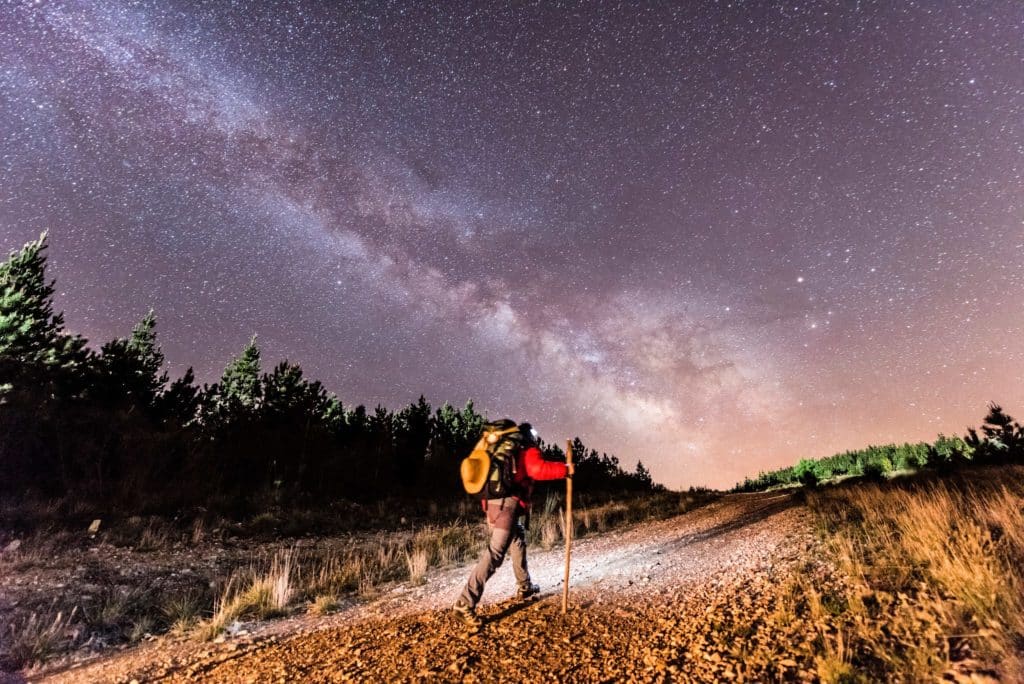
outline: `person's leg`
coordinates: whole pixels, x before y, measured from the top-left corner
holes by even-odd
[[[514,535],[516,504],[514,499],[488,501],[487,520],[490,536],[488,545],[481,554],[458,600],[474,609],[483,594],[485,583],[502,563]]]
[[[511,541],[509,550],[515,576],[519,587],[530,585],[531,581],[527,565],[526,548],[525,530],[521,522],[517,519],[513,527],[513,535]]]

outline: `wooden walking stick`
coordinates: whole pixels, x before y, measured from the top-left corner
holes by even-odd
[[[566,546],[565,553],[565,570],[562,603],[562,613],[566,614],[568,607],[570,566],[571,552],[571,543],[573,531],[572,504],[572,477],[567,472],[566,483],[565,533]],[[566,460],[567,466],[572,465],[572,441],[567,439]]]

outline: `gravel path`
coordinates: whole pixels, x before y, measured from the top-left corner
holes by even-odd
[[[809,513],[787,494],[732,495],[684,515],[580,540],[573,547],[571,611],[563,616],[560,610],[564,550],[529,550],[531,575],[543,590],[540,600],[521,604],[503,602],[515,589],[510,567],[502,567],[489,583],[480,609],[486,625],[477,633],[469,633],[447,611],[465,580],[470,566],[432,573],[421,587],[397,586],[374,602],[354,604],[327,618],[304,617],[272,622],[219,644],[166,640],[47,677],[46,681],[187,681],[232,682],[255,681],[576,681],[752,679],[810,679],[813,664],[795,632],[779,633],[776,623],[761,618],[777,608],[779,588],[796,573],[809,576],[831,572],[812,532]]]

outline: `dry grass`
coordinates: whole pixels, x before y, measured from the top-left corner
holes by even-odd
[[[308,608],[308,612],[313,615],[323,616],[335,612],[340,606],[340,602],[337,596],[322,594],[315,597],[310,603]]]
[[[176,634],[182,634],[189,631],[199,623],[202,607],[202,596],[196,591],[185,591],[165,598],[159,608],[160,613],[168,627],[169,631]]]
[[[559,517],[552,517],[543,520],[540,524],[540,544],[543,549],[548,550],[554,547],[562,538],[560,519]]]
[[[172,529],[165,525],[151,521],[143,531],[136,546],[136,550],[145,552],[150,551],[158,551],[170,547],[173,543],[175,536]]]
[[[290,603],[295,590],[293,579],[293,552],[290,550],[274,554],[268,569],[262,572],[239,572],[231,576],[216,601],[211,618],[200,627],[199,634],[202,638],[211,639],[223,632],[231,622],[243,617],[265,619],[283,614]]]
[[[436,556],[432,561],[442,568],[463,562],[475,556],[479,545],[479,541],[473,527],[465,524],[454,523],[440,529],[437,536]]]
[[[363,573],[364,562],[362,555],[351,551],[343,556],[338,554],[330,553],[311,564],[313,569],[306,577],[303,589],[307,596],[314,596],[325,593],[335,595],[357,590]]]
[[[956,481],[928,481],[904,488],[874,484],[810,493],[807,498],[827,532],[830,543],[851,583],[850,599],[842,652],[873,671],[897,672],[910,679],[931,679],[950,669],[990,670],[1011,681],[1022,675],[1021,651],[1024,639],[1024,468],[1010,468]]]
[[[76,610],[66,613],[60,611],[43,615],[33,612],[25,620],[4,625],[0,632],[3,637],[0,648],[0,662],[12,669],[18,669],[42,663],[51,655],[61,649],[68,646],[68,632],[74,620]]]
[[[144,588],[120,586],[111,586],[100,591],[89,600],[83,602],[83,615],[87,623],[93,631],[106,632],[118,632],[124,627],[130,627],[131,620],[142,613],[150,594]]]
[[[74,548],[77,539],[74,535],[66,531],[43,531],[36,533],[24,539],[16,551],[0,553],[0,571],[7,572],[21,572],[34,568],[40,568],[50,566],[61,554],[69,548]]]
[[[805,574],[797,574],[782,589],[780,603],[769,621],[782,626],[799,616],[810,632],[805,638],[813,644],[815,671],[822,682],[859,682],[852,662],[852,654],[848,646],[846,630],[836,627],[834,618],[839,614],[848,613],[849,603],[831,593],[825,593]],[[865,616],[861,615],[857,620],[863,620]]]
[[[402,576],[404,568],[405,544],[395,540],[385,539],[374,550],[370,551],[363,559],[357,592],[362,598],[371,598],[378,595],[381,586],[388,581],[395,580]]]
[[[408,580],[416,584],[425,584],[430,569],[434,567],[448,567],[472,557],[479,547],[480,541],[475,525],[457,522],[446,526],[428,525],[414,532],[380,533],[356,543],[346,545],[346,549],[310,554],[302,560],[308,571],[302,575],[301,594],[307,598],[325,594],[334,596],[353,591],[365,598],[375,597],[384,583],[395,581]]]
[[[410,552],[406,552],[406,561],[409,573],[409,579],[413,584],[420,585],[426,583],[426,575],[430,562],[429,550],[422,547],[415,548]]]
[[[136,643],[146,638],[151,637],[156,627],[156,621],[151,615],[142,615],[131,622],[127,635],[129,642]]]
[[[578,538],[589,534],[606,532],[611,529],[644,521],[662,519],[681,514],[714,500],[719,495],[712,493],[685,493],[663,492],[589,505],[585,497],[581,496],[574,502],[573,517],[573,537]],[[566,525],[561,496],[549,495],[540,506],[536,506],[527,533],[528,543],[538,544],[546,550],[554,547],[564,540]]]
[[[207,535],[206,525],[203,519],[197,517],[193,522],[192,528],[190,536],[190,541],[193,546],[203,542]]]

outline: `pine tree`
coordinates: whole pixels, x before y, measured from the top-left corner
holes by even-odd
[[[217,440],[228,437],[227,431],[231,431],[232,426],[239,427],[257,420],[263,403],[262,380],[260,373],[260,351],[256,343],[257,337],[253,336],[237,357],[232,358],[225,368],[219,381],[211,385],[204,385],[199,397],[197,414],[201,428],[206,437]]]
[[[0,264],[0,358],[52,368],[77,369],[88,361],[85,339],[65,332],[63,313],[54,313],[53,300],[55,281],[47,282],[45,272],[47,258],[45,252],[47,245],[45,232],[38,240],[28,243],[18,252],[11,253],[7,261]]]
[[[330,433],[337,436],[341,435],[345,428],[346,422],[346,413],[341,400],[331,393],[327,398],[321,418],[321,420]]]
[[[409,486],[417,483],[431,437],[432,425],[431,407],[422,394],[416,403],[409,405],[396,415],[394,421],[395,464],[399,483]]]
[[[309,383],[303,379],[303,372],[300,366],[291,364],[286,360],[278,364],[271,373],[263,376],[261,392],[264,407],[268,412],[278,414],[286,414],[298,408],[303,408],[309,399]]]
[[[55,282],[46,280],[47,240],[45,232],[38,240],[29,243],[0,264],[0,407],[0,489],[19,493],[29,486],[53,494],[67,490],[72,457],[79,457],[94,445],[75,438],[79,425],[93,425],[86,402],[80,401],[91,377],[92,356],[86,348],[86,339],[65,332],[63,314],[54,312]]]
[[[653,485],[653,481],[649,471],[642,463],[642,462],[638,460],[634,476],[637,481],[649,489]]]
[[[204,386],[201,401],[201,409],[202,421],[206,430],[215,433],[228,426],[248,418],[254,418],[262,404],[262,385],[260,373],[260,352],[256,343],[257,338],[254,334],[250,341],[238,356],[232,359],[226,367],[219,382],[211,386]]]
[[[983,424],[980,429],[984,436],[980,437],[975,429],[969,429],[966,443],[975,450],[975,458],[982,462],[1000,462],[1020,460],[1024,451],[1024,428],[1015,422],[1011,416],[1004,412],[999,404],[991,403]]]
[[[199,406],[198,388],[194,384],[194,372],[190,366],[181,377],[171,382],[167,389],[156,398],[155,407],[159,420],[181,427],[187,427],[196,419]]]
[[[579,463],[585,460],[587,451],[585,446],[579,437],[575,437],[573,440],[571,445],[572,449],[572,461],[575,463]]]
[[[254,334],[250,341],[239,356],[232,360],[225,369],[219,384],[221,394],[226,401],[237,404],[247,409],[257,409],[262,401],[262,393],[260,373],[260,352],[256,343],[257,338]]]
[[[128,399],[146,407],[152,407],[158,396],[167,385],[169,378],[167,372],[161,372],[165,359],[161,349],[156,342],[156,317],[151,309],[134,328],[129,338],[119,338],[105,344],[101,349],[100,364],[104,374],[105,388],[109,396]]]

